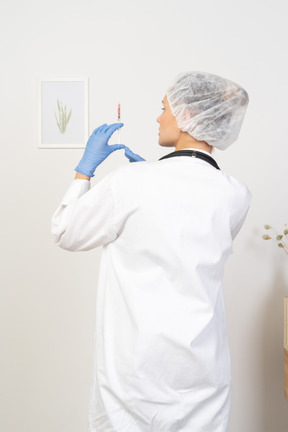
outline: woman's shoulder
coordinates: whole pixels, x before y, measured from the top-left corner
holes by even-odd
[[[114,170],[112,174],[113,179],[118,180],[126,178],[132,179],[130,178],[138,175],[136,174],[142,175],[144,171],[146,172],[156,164],[157,162],[140,161],[138,162],[128,162],[128,164],[123,165]]]
[[[228,186],[229,190],[230,188],[231,195],[236,201],[240,199],[247,202],[251,202],[252,194],[249,188],[244,181],[239,179],[224,172],[223,173],[223,177]]]

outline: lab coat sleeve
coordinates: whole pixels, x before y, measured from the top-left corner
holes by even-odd
[[[237,235],[242,227],[244,223],[251,205],[251,200],[252,196],[250,190],[243,183],[237,192],[232,194],[231,203],[231,230],[232,240],[234,240]]]
[[[51,226],[52,235],[56,244],[62,248],[71,251],[86,251],[108,243],[114,240],[117,236],[114,224],[114,202],[110,184],[110,175],[108,175],[91,188],[90,180],[74,179],[52,217]]]

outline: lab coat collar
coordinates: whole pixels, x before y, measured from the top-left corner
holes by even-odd
[[[176,156],[192,156],[197,157],[207,162],[219,170],[221,170],[220,169],[217,163],[210,153],[206,151],[197,149],[195,148],[186,148],[184,149],[178,150],[170,153],[164,156],[159,159],[160,160],[173,157]]]
[[[182,150],[193,150],[204,153],[211,157],[212,157],[211,153],[208,152],[201,149],[190,147],[192,148],[186,148]]]

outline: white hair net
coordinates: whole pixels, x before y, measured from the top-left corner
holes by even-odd
[[[196,71],[180,73],[167,90],[166,94],[172,113],[176,119],[179,129],[184,132],[188,132],[191,136],[200,141],[204,141],[213,146],[221,150],[225,149],[237,140],[242,124],[249,100],[248,93],[236,83],[211,73]]]

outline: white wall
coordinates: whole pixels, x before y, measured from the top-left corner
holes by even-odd
[[[1,59],[0,75],[1,143],[1,228],[1,345],[0,368],[1,372],[0,429],[6,432],[81,432],[87,429],[88,401],[92,371],[96,292],[101,248],[89,252],[71,253],[56,247],[50,233],[50,219],[75,174],[74,169],[84,152],[80,149],[60,150],[37,149],[37,93],[36,80],[38,76],[89,76],[89,132],[102,123],[115,123],[117,102],[121,101],[123,126],[122,141],[148,160],[155,160],[169,152],[158,145],[156,117],[160,114],[161,100],[170,81],[180,71],[201,70],[219,74],[242,85],[249,92],[250,102],[238,141],[224,152],[217,151],[214,155],[222,170],[246,183],[253,194],[253,202],[245,224],[234,244],[234,253],[227,263],[224,283],[233,375],[233,396],[229,432],[285,432],[288,428],[288,403],[283,396],[283,296],[288,294],[288,256],[274,244],[262,241],[263,225],[269,223],[280,230],[287,220],[288,202],[286,198],[287,170],[287,37],[287,3],[283,0],[244,0],[237,2],[229,0],[142,0],[110,0],[55,1],[18,0],[0,5]],[[92,185],[117,167],[129,163],[122,150],[112,154],[97,170]]]

